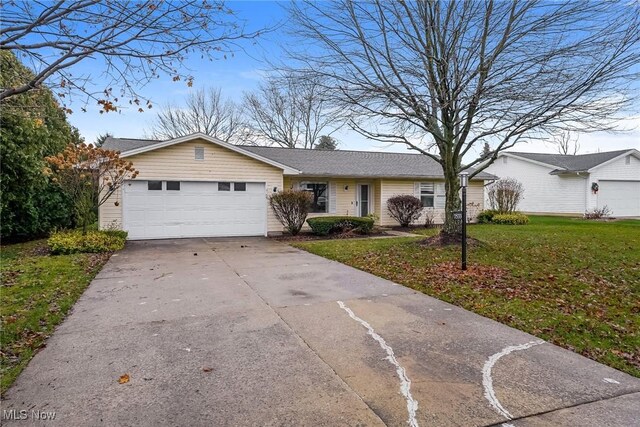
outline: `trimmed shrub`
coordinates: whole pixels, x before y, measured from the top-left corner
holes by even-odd
[[[387,201],[387,208],[391,217],[395,219],[403,227],[408,227],[413,222],[419,219],[422,213],[423,206],[421,200],[411,195],[399,195],[389,198]]]
[[[115,237],[120,239],[124,241],[126,241],[126,240],[128,236],[128,232],[123,230],[113,229],[107,229],[100,231],[103,233],[109,236]]]
[[[304,224],[313,202],[313,196],[309,191],[293,190],[286,190],[271,195],[269,198],[270,205],[273,210],[276,217],[283,226],[293,235],[297,235]]]
[[[478,223],[483,224],[491,223],[494,216],[495,215],[499,213],[495,210],[482,210],[477,216]]]
[[[127,235],[127,232],[120,230],[90,231],[83,235],[81,230],[66,231],[56,232],[52,234],[47,243],[52,254],[56,255],[63,254],[86,253],[93,253],[110,252],[120,250],[124,248]]]
[[[525,215],[521,213],[512,213],[510,214],[497,214],[493,215],[491,222],[495,224],[510,225],[525,225],[529,223],[529,218]]]
[[[374,219],[370,217],[359,217],[337,216],[325,216],[321,217],[309,218],[307,221],[314,234],[321,235],[327,235],[331,233],[336,233],[349,231],[353,231],[364,234],[368,234],[372,231],[374,224]]]

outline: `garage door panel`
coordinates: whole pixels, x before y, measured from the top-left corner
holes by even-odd
[[[602,207],[607,206],[611,212],[611,216],[621,216],[619,217],[630,216],[635,217],[640,215],[640,181],[615,181],[599,180],[598,203],[598,207]]]
[[[147,181],[137,181],[125,186],[123,199],[124,225],[131,239],[141,239],[213,236],[243,236],[264,235],[266,228],[266,211],[267,207],[265,183],[246,183],[246,191],[232,191],[218,191],[217,182],[180,182],[180,190],[166,190],[166,181],[161,190],[148,190]]]

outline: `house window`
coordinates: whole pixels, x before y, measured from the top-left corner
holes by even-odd
[[[162,190],[162,181],[148,181],[148,190]]]
[[[229,182],[218,182],[218,191],[230,191],[231,189],[231,183]]]
[[[196,160],[204,160],[204,147],[195,147],[194,151],[195,159]]]
[[[166,189],[172,191],[179,191],[180,189],[180,182],[178,181],[167,181],[166,184]]]
[[[420,197],[423,207],[428,207],[433,208],[435,205],[435,191],[434,187],[435,187],[434,183],[420,183]]]
[[[303,182],[299,185],[301,190],[310,192],[312,194],[313,198],[311,210],[310,212],[317,213],[327,213],[327,202],[328,194],[327,196],[328,182]]]
[[[246,183],[241,183],[238,182],[234,183],[234,191],[246,191]]]

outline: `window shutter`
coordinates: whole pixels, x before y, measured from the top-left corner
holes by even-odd
[[[414,197],[420,199],[421,194],[420,189],[420,182],[414,182]]]
[[[434,204],[435,208],[441,209],[445,208],[446,195],[445,191],[445,187],[444,183],[436,183],[435,186],[435,200]]]
[[[337,209],[337,196],[336,198],[337,190],[336,183],[334,182],[329,182],[329,212],[332,213],[336,213]]]

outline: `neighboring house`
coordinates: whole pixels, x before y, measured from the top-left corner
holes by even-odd
[[[524,199],[519,206],[519,210],[528,213],[563,214],[582,214],[586,211],[607,206],[614,217],[640,217],[640,151],[634,149],[579,155],[568,155],[514,152],[504,152],[485,171],[503,178],[515,178],[524,185]]]
[[[139,174],[135,180],[129,181],[99,209],[100,228],[116,226],[128,231],[130,239],[143,239],[210,236],[250,236],[282,233],[283,228],[268,205],[267,196],[282,189],[302,189],[314,195],[313,213],[309,216],[328,215],[364,216],[374,214],[381,225],[397,225],[386,210],[386,201],[394,195],[409,194],[419,197],[427,209],[433,209],[438,220],[444,212],[444,185],[442,169],[438,163],[424,155],[374,152],[311,150],[232,145],[203,134],[195,134],[166,141],[107,138],[102,148],[120,151],[122,157],[132,161]],[[496,178],[482,172],[469,185],[468,200],[476,212],[483,208],[484,180]]]

